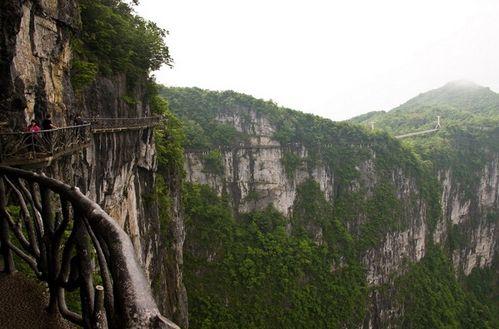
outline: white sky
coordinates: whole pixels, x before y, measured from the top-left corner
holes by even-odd
[[[499,0],[310,0],[306,1],[282,0],[141,0],[138,13],[170,31],[167,42],[175,62],[173,69],[164,68],[155,74],[159,82],[171,86],[192,86],[215,90],[233,90],[249,94],[259,98],[272,99],[280,105],[338,120],[344,119],[373,110],[388,110],[425,91],[439,87],[450,80],[467,79],[499,91]]]

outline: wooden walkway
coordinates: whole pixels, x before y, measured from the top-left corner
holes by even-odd
[[[36,168],[45,167],[49,165],[55,160],[64,156],[79,152],[91,145],[92,135],[108,133],[116,133],[125,131],[149,129],[159,124],[164,118],[160,116],[151,116],[149,117],[125,118],[86,118],[82,120],[84,124],[73,126],[63,127],[50,130],[43,130],[37,133],[23,132],[0,132],[0,164],[12,166],[22,166],[26,168]]]
[[[83,120],[91,124],[92,128],[92,133],[96,134],[103,133],[112,133],[131,130],[137,130],[150,128],[155,126],[159,124],[164,118],[160,116],[152,116],[150,117],[126,118],[102,118],[98,117],[94,118],[84,118]]]
[[[46,310],[48,303],[48,297],[43,286],[37,282],[28,278],[23,273],[17,273],[12,275],[0,274],[0,328],[17,329],[75,329],[80,327],[63,320],[59,314],[53,315],[48,314]]]

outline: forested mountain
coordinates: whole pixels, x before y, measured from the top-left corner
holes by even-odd
[[[497,245],[494,232],[497,224],[497,179],[499,130],[463,127],[446,128],[427,140],[397,141],[385,132],[350,123],[337,123],[315,116],[279,107],[275,104],[231,91],[216,92],[193,88],[161,88],[160,93],[168,100],[170,109],[178,118],[184,130],[186,184],[184,197],[186,215],[185,272],[191,326],[197,328],[221,327],[226,328],[335,328],[348,327],[382,328],[393,327],[417,328],[492,328],[497,325],[496,284]],[[454,111],[485,113],[494,109],[475,109],[470,106]],[[446,99],[442,94],[460,93],[448,91],[432,98]],[[477,87],[480,93],[490,94]]]
[[[414,131],[433,128],[437,120],[437,116],[441,116],[443,126],[453,126],[457,125],[466,126],[482,126],[489,127],[496,126],[499,121],[499,95],[488,88],[466,81],[453,81],[440,88],[423,93],[392,110],[387,112],[379,111],[370,112],[351,119],[350,122],[371,126],[372,121],[376,128],[396,134],[401,134]]]
[[[106,132],[95,132],[87,151],[52,162],[46,173],[81,189],[119,222],[129,235],[162,314],[186,328],[499,328],[497,295],[499,180],[499,137],[497,95],[486,88],[459,81],[421,95],[390,112],[371,113],[343,123],[277,106],[273,103],[231,91],[214,92],[197,88],[169,88],[157,86],[149,73],[173,62],[163,38],[167,32],[136,14],[129,0],[3,1],[0,17],[4,23],[0,47],[5,55],[0,62],[3,75],[0,106],[4,117],[17,117],[23,125],[29,119],[51,114],[56,124],[67,126],[78,113],[88,118],[144,119],[155,113],[167,118],[153,127],[139,128],[120,125]],[[437,134],[400,141],[391,134],[432,127],[438,114],[443,117],[443,128]],[[83,299],[73,292],[67,299],[75,310]],[[66,274],[75,282],[82,281],[77,267]],[[364,125],[373,120],[377,122],[374,132]],[[76,253],[70,263],[81,261]]]

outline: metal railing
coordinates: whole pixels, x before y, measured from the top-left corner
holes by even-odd
[[[159,116],[150,116],[152,117],[147,117],[125,118],[121,117],[117,118],[102,118],[98,117],[90,118],[84,118],[83,121],[90,123],[93,131],[103,131],[122,130],[126,130],[143,128],[152,127],[160,123],[163,117]]]
[[[0,254],[3,258],[5,273],[15,273],[15,261],[24,261],[32,270],[38,279],[46,282],[50,296],[47,311],[53,313],[60,313],[62,317],[85,328],[157,328],[178,329],[179,327],[161,315],[152,296],[150,287],[136,258],[131,240],[115,220],[102,210],[100,206],[81,193],[78,189],[46,176],[15,168],[0,166]],[[79,292],[76,298],[81,307],[81,313],[71,310],[67,302],[68,292]]]
[[[39,132],[6,132],[0,133],[0,163],[5,164],[18,164],[30,160],[43,159],[73,152],[80,148],[85,147],[89,144],[91,135],[90,124],[66,127],[49,130],[43,130]]]

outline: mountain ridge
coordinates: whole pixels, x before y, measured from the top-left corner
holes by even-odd
[[[438,115],[442,118],[445,126],[456,125],[472,125],[476,126],[487,125],[499,121],[499,94],[486,87],[477,84],[466,80],[457,80],[449,82],[443,86],[420,94],[389,111],[372,111],[350,119],[348,122],[371,126],[373,122],[375,127],[396,134],[430,128],[435,125]]]

